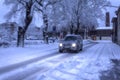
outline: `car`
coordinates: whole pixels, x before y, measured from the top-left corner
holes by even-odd
[[[83,46],[83,40],[81,36],[79,35],[67,35],[67,37],[66,35],[64,39],[60,41],[59,46],[59,51],[61,54],[64,50],[69,51],[79,52],[81,50],[82,52]]]

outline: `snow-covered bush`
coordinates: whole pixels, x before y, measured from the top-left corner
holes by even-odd
[[[7,45],[12,44],[10,43],[14,40],[17,40],[17,24],[16,23],[12,23],[8,22],[6,23],[0,24],[0,46]]]

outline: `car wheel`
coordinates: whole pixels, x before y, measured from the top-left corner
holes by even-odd
[[[83,45],[81,45],[80,51],[84,50],[83,49]]]
[[[83,50],[81,46],[80,52],[81,51]]]
[[[80,51],[79,46],[75,52],[78,53]]]
[[[59,50],[60,53],[64,52],[62,51],[64,50]]]

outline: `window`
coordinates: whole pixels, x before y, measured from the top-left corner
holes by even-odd
[[[73,36],[67,36],[65,39],[65,41],[72,41],[77,40],[77,37]]]

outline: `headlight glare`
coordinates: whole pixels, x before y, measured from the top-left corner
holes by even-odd
[[[64,44],[60,43],[59,46],[62,47],[63,45]]]
[[[76,43],[72,43],[72,47],[76,47]]]

